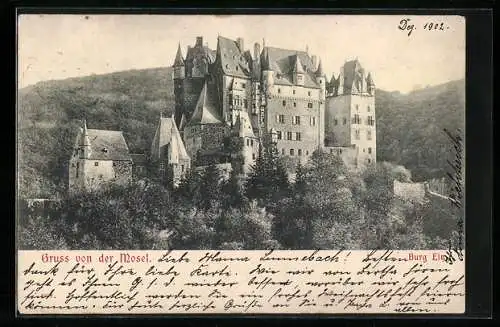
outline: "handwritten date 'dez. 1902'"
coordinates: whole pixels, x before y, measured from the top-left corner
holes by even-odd
[[[449,29],[450,27],[443,22],[427,22],[422,25],[422,30],[427,31],[444,31]],[[399,22],[398,29],[402,31],[407,31],[409,37],[416,28],[415,24],[412,23],[410,18],[404,18]]]

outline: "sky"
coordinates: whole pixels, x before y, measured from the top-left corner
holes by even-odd
[[[188,45],[194,46],[196,37],[201,35],[210,48],[216,49],[217,35],[235,39],[242,36],[245,48],[252,51],[255,42],[269,46],[306,51],[320,58],[328,79],[337,74],[345,61],[357,58],[365,69],[371,73],[377,87],[389,91],[409,92],[414,89],[465,78],[465,18],[458,16],[301,15],[229,15],[225,16],[203,15],[41,15],[31,14],[18,16],[18,87],[22,88],[40,81],[109,73],[117,71],[172,66],[179,42],[184,56]],[[398,28],[402,19],[409,19],[407,26],[415,26],[411,34]],[[426,23],[443,24],[443,30],[423,30]]]

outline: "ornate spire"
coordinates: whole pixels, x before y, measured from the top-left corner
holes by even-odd
[[[184,65],[184,62],[180,45],[180,43],[179,42],[176,56],[174,62],[173,67],[179,67]]]

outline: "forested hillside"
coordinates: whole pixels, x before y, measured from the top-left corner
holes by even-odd
[[[65,192],[67,163],[73,145],[76,129],[82,118],[87,118],[88,128],[122,130],[132,153],[143,153],[149,148],[161,109],[168,114],[174,107],[172,72],[170,68],[143,69],[55,81],[42,82],[19,91],[18,104],[18,138],[19,190],[22,197],[53,197]],[[442,130],[446,127],[452,130],[463,126],[464,116],[464,81],[458,81],[413,92],[407,95],[376,91],[378,160],[395,162],[410,169],[417,180],[444,175],[451,144]]]
[[[405,95],[377,90],[376,97],[377,119],[377,155],[379,161],[387,161],[402,165],[411,170],[414,181],[425,180],[431,178],[444,176],[450,169],[446,161],[453,160],[453,145],[447,135],[443,132],[444,128],[454,132],[460,128],[464,133],[465,121],[465,80],[460,80],[415,91]]]

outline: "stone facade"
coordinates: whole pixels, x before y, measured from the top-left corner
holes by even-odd
[[[346,62],[341,68],[339,78],[333,77],[328,83],[322,68],[321,60],[305,51],[283,49],[255,44],[252,51],[245,49],[243,39],[233,40],[219,36],[216,51],[211,50],[203,44],[203,38],[197,37],[194,47],[189,47],[185,60],[179,47],[174,65],[175,93],[176,103],[175,122],[186,121],[178,125],[188,152],[195,166],[208,164],[208,160],[199,160],[199,153],[214,155],[219,152],[221,158],[212,160],[221,163],[228,159],[227,152],[222,145],[230,137],[240,139],[239,143],[243,144],[239,153],[229,155],[230,161],[238,157],[243,158],[242,172],[247,173],[255,159],[262,136],[273,136],[280,154],[305,163],[315,150],[333,151],[344,157],[344,161],[358,168],[376,162],[376,134],[374,92],[375,88],[371,75],[367,75],[357,60]],[[243,116],[249,123],[252,131],[242,136],[237,129],[235,118]]]
[[[129,183],[132,177],[132,159],[128,151],[129,150],[121,131],[112,131],[91,129],[87,129],[85,121],[82,128],[80,128],[75,145],[74,151],[69,162],[69,192],[97,189],[107,183]]]

